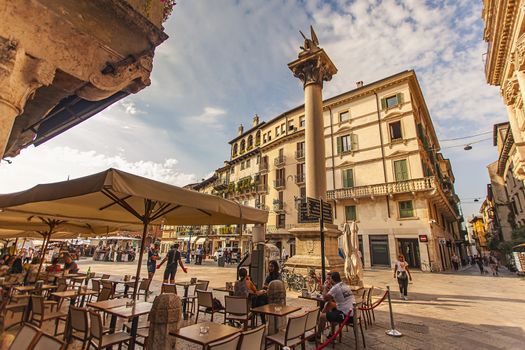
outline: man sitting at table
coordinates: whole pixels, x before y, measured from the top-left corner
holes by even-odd
[[[353,293],[349,286],[342,282],[339,272],[331,272],[331,278],[333,285],[327,293],[323,295],[323,299],[328,302],[335,301],[336,307],[326,312],[321,313],[317,337],[320,338],[321,334],[325,328],[327,320],[329,322],[342,323],[347,315],[352,313],[353,305],[355,301]]]
[[[168,283],[168,279],[171,284],[175,283],[175,277],[177,270],[179,264],[181,268],[187,274],[187,270],[184,266],[181,258],[181,254],[178,249],[180,245],[175,244],[170,248],[172,248],[161,262],[156,268],[160,268],[164,263],[167,260],[166,268],[164,274],[164,278],[163,283]]]
[[[72,274],[76,274],[79,270],[77,263],[73,261],[72,257],[70,255],[66,255],[65,258],[64,268],[66,275],[67,273]]]

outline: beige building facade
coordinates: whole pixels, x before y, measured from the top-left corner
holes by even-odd
[[[334,208],[334,223],[341,227],[346,221],[357,220],[365,267],[391,266],[400,253],[404,254],[411,265],[416,268],[442,270],[450,268],[450,257],[453,252],[460,254],[465,240],[460,235],[461,215],[454,189],[454,177],[449,160],[439,154],[439,143],[414,71],[406,71],[367,85],[358,82],[358,88],[323,101],[324,141],[325,149],[327,200]],[[249,128],[240,127],[237,136],[230,141],[231,157],[225,166],[216,171],[212,193],[249,205],[270,211],[266,238],[291,255],[295,254],[294,239],[289,230],[308,225],[298,222],[298,201],[305,196],[304,106],[299,106],[266,122],[255,116]]]

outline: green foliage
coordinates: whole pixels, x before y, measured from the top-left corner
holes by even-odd
[[[525,226],[523,226],[518,228],[517,228],[512,231],[512,238],[514,245],[525,243]]]

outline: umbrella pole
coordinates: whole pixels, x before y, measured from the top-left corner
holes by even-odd
[[[17,247],[18,239],[20,238],[16,237],[14,245],[15,249],[14,248],[14,252],[16,255]],[[7,248],[7,243],[6,246]]]
[[[148,228],[148,221],[144,221],[143,232],[140,247],[139,257],[138,262],[136,274],[136,277],[134,285],[134,289],[132,297],[133,300],[135,300],[138,289],[140,276],[141,266],[143,257],[144,249],[145,242]]]
[[[42,266],[45,256],[50,238],[51,232],[47,233],[47,238],[45,235],[44,238],[44,242],[42,251],[40,257],[40,262],[37,274],[35,280],[38,281],[38,278],[41,271]]]
[[[320,246],[321,252],[321,271],[322,283],[324,284],[326,279],[326,275],[325,256],[325,244],[324,227],[323,200],[324,199],[320,198],[320,217],[319,221],[320,227],[320,240],[321,248]]]

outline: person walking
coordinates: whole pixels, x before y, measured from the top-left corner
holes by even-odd
[[[483,275],[485,271],[484,270],[483,264],[483,260],[480,256],[476,255],[474,258],[474,259],[480,270],[480,274],[482,274]]]
[[[149,249],[148,251],[147,266],[148,274],[148,278],[151,280],[155,274],[157,261],[160,259],[159,253],[160,243],[156,242],[155,241],[154,247]]]
[[[408,282],[412,280],[411,274],[409,270],[409,266],[405,259],[404,255],[400,254],[395,264],[394,271],[394,278],[398,278],[397,279],[399,286],[401,298],[408,301],[407,293],[408,295]]]
[[[458,256],[457,256],[454,252],[452,257],[451,258],[451,262],[452,260],[453,267],[455,271],[458,271],[459,267],[459,265],[460,261]]]
[[[172,245],[170,250],[165,257],[157,267],[158,270],[167,260],[166,268],[164,274],[163,283],[168,283],[174,284],[178,265],[180,265],[181,269],[187,274],[187,270],[183,264],[181,254],[178,249],[179,245],[177,244]]]
[[[495,255],[492,253],[489,257],[489,262],[491,269],[491,271],[493,276],[499,276],[498,269],[499,262]]]

